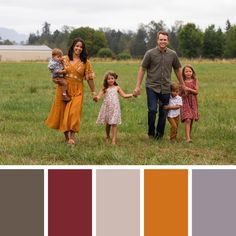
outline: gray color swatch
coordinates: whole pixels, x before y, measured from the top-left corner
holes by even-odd
[[[44,236],[44,172],[41,170],[0,170],[0,235],[5,236]]]
[[[192,236],[235,236],[236,234],[236,170],[228,170],[193,170],[192,175]]]

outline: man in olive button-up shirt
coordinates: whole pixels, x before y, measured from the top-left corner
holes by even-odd
[[[177,78],[184,89],[184,85],[181,72],[181,65],[176,52],[168,48],[169,38],[168,33],[160,30],[157,34],[157,47],[151,49],[146,52],[142,61],[141,66],[138,73],[137,79],[137,83],[133,93],[134,96],[138,96],[140,93],[140,89],[141,85],[145,72],[147,72],[146,83],[146,87],[148,110],[148,134],[150,138],[156,138],[158,139],[163,137],[164,133],[165,126],[167,113],[168,111],[162,108],[164,105],[168,105],[170,96],[171,74],[173,68]],[[159,103],[159,115],[156,129],[155,127],[157,107]]]

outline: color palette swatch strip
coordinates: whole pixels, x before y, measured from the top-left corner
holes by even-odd
[[[235,219],[236,215],[236,190],[235,186],[236,178],[236,169],[140,169],[135,169],[98,169],[94,168],[88,169],[0,169],[0,235],[9,236],[63,236],[67,235],[82,236],[161,236],[209,236],[236,235]],[[189,203],[189,187],[191,187],[191,207]],[[45,224],[45,215],[47,215],[47,224]],[[45,175],[47,183],[45,190]],[[45,202],[47,202],[47,207],[45,210]]]

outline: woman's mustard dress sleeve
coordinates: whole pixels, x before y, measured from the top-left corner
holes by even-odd
[[[92,66],[90,61],[88,60],[85,66],[85,79],[87,80],[91,80],[95,79],[95,73],[93,71]]]

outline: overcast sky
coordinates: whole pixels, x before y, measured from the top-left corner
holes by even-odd
[[[152,19],[156,22],[163,20],[167,27],[169,28],[175,24],[175,21],[183,21],[184,24],[190,22],[195,23],[199,28],[203,29],[212,24],[224,30],[226,21],[228,18],[232,24],[236,24],[236,0],[36,0],[0,0],[0,27],[4,27],[14,29],[18,32],[27,34],[34,33],[38,30],[41,32],[42,25],[46,21],[51,24],[51,30],[60,29],[65,25],[75,27],[88,26],[97,29],[101,27],[109,27],[113,29],[128,30],[132,30],[136,31],[140,23],[148,24]]]

